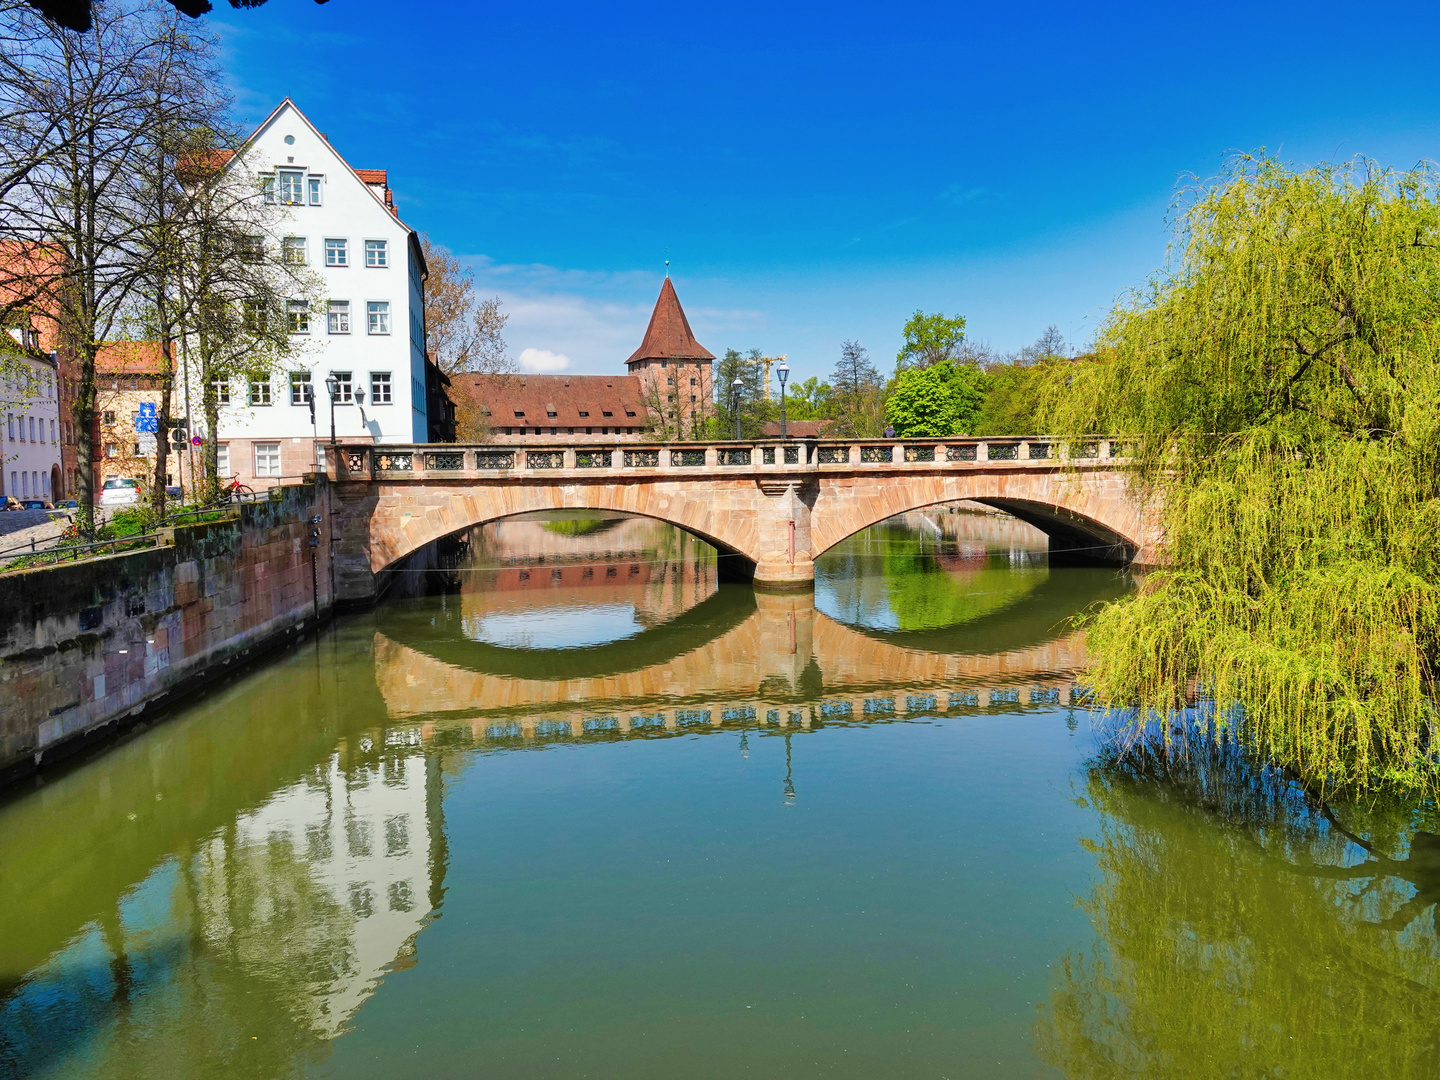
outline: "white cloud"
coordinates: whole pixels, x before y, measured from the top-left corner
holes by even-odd
[[[652,271],[605,272],[567,269],[537,264],[500,264],[481,254],[461,256],[475,270],[477,294],[498,296],[510,317],[504,333],[508,341],[525,349],[518,358],[521,369],[538,372],[565,370],[589,374],[625,374],[625,361],[642,339],[663,278]],[[681,298],[698,340],[718,355],[727,347],[748,348],[765,340],[755,333],[767,324],[766,312],[748,307],[727,308],[701,302],[714,291],[712,281],[687,281],[681,288]],[[569,358],[565,367],[530,367],[526,355],[539,357],[552,355]]]
[[[525,371],[533,373],[549,373],[563,371],[570,367],[571,361],[568,356],[541,349],[530,347],[523,349],[518,358],[518,364]]]

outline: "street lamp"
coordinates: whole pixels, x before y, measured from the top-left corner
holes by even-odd
[[[735,437],[737,441],[741,438],[741,428],[739,411],[738,407],[740,394],[743,387],[742,379],[738,376],[733,380],[732,387],[731,410],[734,421]]]
[[[312,457],[317,465],[322,465],[321,456],[319,451],[318,436],[316,421],[315,399],[312,386],[308,381],[303,384],[303,399],[309,410],[309,415],[312,426]]]
[[[781,392],[781,427],[780,436],[783,441],[787,438],[786,407],[786,386],[789,370],[783,357],[778,366],[777,371]]]
[[[331,445],[336,446],[335,405],[339,388],[339,379],[332,373],[326,377],[325,383],[329,394],[330,402],[331,426]]]

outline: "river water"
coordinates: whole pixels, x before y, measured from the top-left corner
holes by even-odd
[[[117,746],[0,803],[0,1077],[1137,1077],[1438,1075],[1440,841],[1415,807],[1322,808],[1221,745],[1124,757],[1076,693],[1084,646],[1069,618],[1134,586],[1116,571],[1049,566],[1041,537],[1009,518],[937,511],[893,520],[851,539],[819,563],[814,596],[772,596],[720,582],[716,552],[673,528],[635,517],[511,519],[474,530],[440,569],[408,576],[388,602],[237,678]]]

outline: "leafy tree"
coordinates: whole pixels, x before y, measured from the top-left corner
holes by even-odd
[[[434,360],[444,373],[452,376],[459,373],[499,374],[515,371],[514,363],[508,356],[503,331],[510,315],[502,312],[498,296],[476,301],[473,272],[449,251],[422,234],[421,241],[428,272],[425,294],[425,319],[427,336]]]
[[[832,393],[830,384],[821,382],[816,376],[811,376],[802,382],[790,385],[785,393],[787,419],[801,421],[828,419]]]
[[[744,354],[729,348],[717,364],[714,385],[715,405],[714,426],[716,438],[734,438],[738,416],[741,438],[757,438],[763,435],[764,426],[771,418],[772,410],[778,417],[778,408],[765,400],[764,365],[754,362],[764,354],[755,348]],[[735,385],[737,378],[740,384],[738,390]]]
[[[1182,211],[1171,267],[1108,319],[1092,363],[1046,366],[1042,418],[1052,430],[1078,436],[1099,431],[1132,436],[1137,485],[1163,516],[1166,564],[1137,596],[1099,612],[1089,636],[1093,684],[1102,702],[1162,711],[1184,702],[1195,678],[1214,701],[1216,724],[1320,787],[1385,783],[1435,790],[1436,770],[1430,753],[1440,619],[1440,261],[1440,185],[1431,166],[1397,174],[1365,161],[1293,171],[1273,160],[1238,157]]]
[[[944,360],[930,366],[899,372],[885,406],[886,419],[900,437],[939,437],[971,433],[980,417],[988,377],[977,368]]]
[[[1058,328],[1051,323],[1033,344],[1022,349],[1016,358],[1016,362],[1029,365],[1066,357],[1069,353],[1068,346]]]
[[[879,437],[883,424],[883,383],[865,348],[858,341],[848,340],[842,343],[841,356],[832,374],[830,399],[831,415],[835,422],[834,433],[840,437]]]
[[[927,314],[917,309],[903,328],[904,344],[897,356],[896,373],[912,368],[924,368],[941,362],[962,360],[961,351],[965,336],[966,319],[962,316],[948,317],[940,313]]]

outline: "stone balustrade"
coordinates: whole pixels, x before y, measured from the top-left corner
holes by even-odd
[[[666,442],[617,444],[585,440],[550,441],[524,445],[400,444],[343,444],[332,451],[331,478],[341,480],[428,478],[480,478],[542,472],[547,480],[571,474],[593,477],[598,474],[633,473],[691,479],[696,474],[735,476],[750,472],[778,476],[859,470],[923,472],[1006,465],[1024,469],[1042,461],[1046,467],[1108,464],[1118,456],[1119,442],[1105,437],[1077,444],[1039,437],[967,438],[952,437],[943,439]]]

